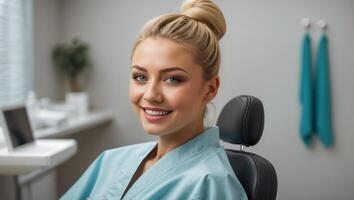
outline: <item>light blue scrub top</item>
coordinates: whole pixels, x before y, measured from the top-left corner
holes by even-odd
[[[187,200],[192,199],[199,200],[246,200],[247,196],[242,186],[233,171],[223,147],[219,145],[219,126],[206,127],[204,132],[172,150],[166,154],[151,166],[148,170],[143,173],[129,189],[122,199],[127,200],[157,200],[161,199],[172,200]],[[112,199],[116,200],[121,198],[132,177],[142,161],[154,148],[158,141],[153,142],[141,143],[107,150],[100,154],[73,186],[60,198],[62,200],[91,199],[95,200]]]

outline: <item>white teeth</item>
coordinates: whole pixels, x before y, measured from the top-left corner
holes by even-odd
[[[170,113],[170,112],[159,111],[145,110],[147,114],[148,113],[150,115],[156,115],[154,116],[161,115],[166,115]]]

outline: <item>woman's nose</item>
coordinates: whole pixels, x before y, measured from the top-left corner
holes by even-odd
[[[147,86],[144,95],[144,100],[149,101],[147,102],[152,102],[157,103],[162,101],[162,95],[160,89],[160,87],[157,82],[151,81]]]

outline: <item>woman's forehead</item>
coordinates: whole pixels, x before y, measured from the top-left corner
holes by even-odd
[[[172,41],[167,39],[161,38],[155,39],[157,38],[147,38],[138,45],[135,50],[134,54],[132,58],[132,66],[137,65],[146,68],[159,68],[156,70],[162,70],[162,68],[179,67],[184,69],[187,71],[195,65],[197,65],[193,61],[192,54],[183,47]]]

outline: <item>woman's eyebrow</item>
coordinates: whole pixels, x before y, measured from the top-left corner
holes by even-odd
[[[175,66],[176,67],[172,67],[159,70],[160,73],[164,73],[166,72],[179,70],[184,72],[187,73],[189,73],[183,69],[179,67]],[[135,68],[142,71],[147,72],[147,70],[146,69],[142,67],[137,65],[133,65],[131,68],[131,69]]]

